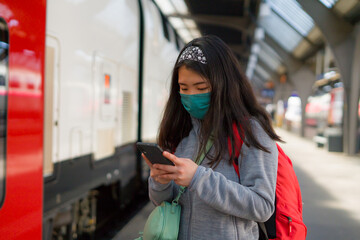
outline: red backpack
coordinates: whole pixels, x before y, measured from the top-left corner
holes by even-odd
[[[288,156],[283,151],[277,143],[278,155],[278,159],[277,180],[276,187],[275,210],[274,214],[270,218],[269,220],[264,223],[259,223],[259,225],[262,230],[260,234],[260,239],[289,240],[302,240],[306,239],[307,229],[302,218],[302,201],[299,183],[293,169],[292,163]],[[233,130],[235,137],[235,153],[236,159],[238,158],[243,142],[237,130],[236,124],[233,124]],[[233,160],[233,165],[240,179],[238,162]],[[228,138],[228,145],[230,156],[232,152],[230,138]],[[266,233],[264,233],[264,228],[266,229]]]

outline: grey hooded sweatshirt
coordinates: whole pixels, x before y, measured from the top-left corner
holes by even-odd
[[[229,154],[225,154],[219,165],[215,169],[209,168],[209,161],[206,157],[199,167],[186,191],[182,195],[179,202],[182,207],[180,227],[179,240],[258,240],[259,232],[257,222],[264,222],[271,216],[274,211],[275,188],[276,184],[278,151],[275,143],[265,132],[257,120],[251,119],[250,123],[257,140],[271,152],[267,153],[252,146],[247,147],[244,143],[241,150],[243,157],[241,161],[239,156],[240,182],[233,166],[229,164]],[[149,177],[149,193],[150,199],[155,205],[159,205],[163,201],[171,202],[178,192],[178,186],[172,181],[167,184],[161,184]],[[175,153],[177,157],[194,159],[197,155],[198,147],[200,121],[192,119],[193,128],[187,137],[182,140],[178,146]]]

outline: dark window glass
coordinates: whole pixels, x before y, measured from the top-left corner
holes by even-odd
[[[178,34],[176,32],[175,37],[177,50],[181,51],[180,50],[180,45],[179,40],[180,42]]]
[[[4,200],[5,192],[5,180],[6,148],[7,126],[7,104],[8,82],[8,57],[9,51],[8,53],[9,45],[8,34],[8,30],[6,22],[0,17],[0,208],[2,205]]]
[[[157,2],[154,2],[157,9],[161,17],[162,24],[163,30],[163,34],[165,38],[169,41],[170,40],[168,31],[167,26],[167,20],[163,13],[161,11],[159,7],[156,3]]]
[[[167,22],[166,17],[162,14],[161,13],[162,23],[163,29],[163,33],[165,37],[168,41],[170,41],[169,32],[168,33]]]

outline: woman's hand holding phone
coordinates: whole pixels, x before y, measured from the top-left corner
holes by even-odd
[[[169,183],[172,179],[177,185],[184,186],[189,186],[194,175],[195,175],[198,165],[190,159],[186,158],[179,158],[172,154],[164,150],[163,155],[165,157],[175,164],[175,166],[160,164],[151,164],[149,160],[143,155],[142,155],[151,169],[150,176],[156,181],[163,184]]]
[[[152,164],[144,154],[143,153],[141,154],[150,169],[150,176],[157,182],[162,184],[166,184],[170,182],[172,180],[162,179],[158,177],[162,175],[168,173],[164,171],[156,168],[153,166],[156,164]],[[157,165],[159,165],[158,163]]]

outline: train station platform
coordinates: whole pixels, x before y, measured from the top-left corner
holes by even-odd
[[[301,187],[303,200],[303,217],[308,229],[307,240],[337,240],[358,239],[360,235],[360,157],[356,156],[350,157],[342,153],[330,153],[324,149],[318,148],[314,142],[278,128],[276,131],[287,143],[280,145],[292,160]],[[116,236],[114,240],[133,239],[140,235],[137,233],[142,230],[146,220],[153,207],[152,203],[148,203]]]

